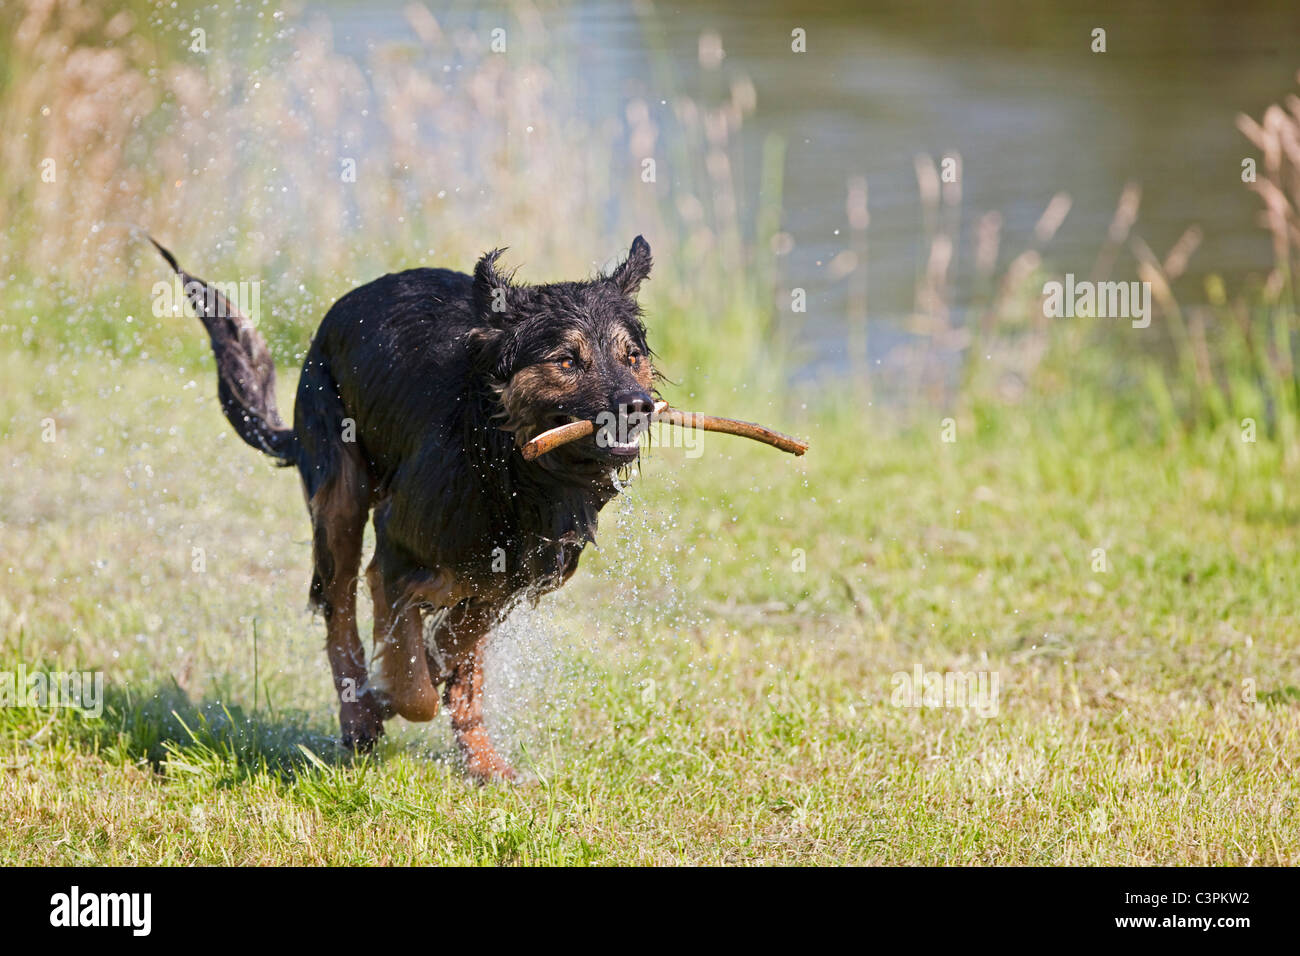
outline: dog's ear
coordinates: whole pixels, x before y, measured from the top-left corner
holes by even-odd
[[[465,338],[466,347],[471,366],[479,379],[487,383],[502,382],[508,379],[513,365],[516,346],[515,338],[509,330],[497,327],[480,327],[467,331]]]
[[[502,273],[497,269],[496,261],[505,250],[499,247],[483,255],[476,265],[474,273],[473,290],[474,301],[478,313],[495,325],[501,324],[509,311],[509,295],[512,275]]]
[[[610,278],[625,295],[634,296],[642,281],[648,277],[652,264],[651,248],[643,236],[639,235],[633,241],[627,259],[615,269]]]

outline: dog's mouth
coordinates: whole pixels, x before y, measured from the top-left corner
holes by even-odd
[[[626,435],[625,440],[619,440],[615,432],[605,429],[598,429],[593,438],[595,444],[610,456],[617,459],[632,459],[640,454],[640,445],[638,439],[640,433]]]
[[[650,423],[649,416],[635,414],[627,416],[618,416],[613,413],[604,413],[595,417],[596,427],[592,434],[564,446],[582,458],[618,462],[627,462],[636,458],[641,451],[640,438],[648,431]],[[549,416],[546,428],[553,428],[580,421],[591,420],[568,414],[559,413]]]

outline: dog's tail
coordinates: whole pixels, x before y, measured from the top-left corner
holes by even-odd
[[[274,363],[266,344],[252,322],[238,311],[218,288],[184,271],[170,252],[150,237],[151,241],[171,267],[181,276],[185,292],[209,335],[218,370],[218,392],[223,412],[241,438],[248,444],[274,458],[279,465],[286,466],[296,463],[297,440],[292,429],[282,422],[275,402],[275,372]]]

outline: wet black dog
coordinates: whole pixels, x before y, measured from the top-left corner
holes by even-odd
[[[219,395],[224,413],[245,442],[300,472],[313,527],[314,557],[311,600],[323,613],[344,741],[360,750],[372,746],[390,715],[429,721],[438,711],[440,684],[469,773],[478,779],[511,778],[515,772],[493,748],[483,727],[482,651],[489,629],[516,600],[557,588],[574,573],[583,547],[594,538],[598,512],[617,493],[616,472],[638,457],[637,435],[649,425],[656,379],[635,294],[651,269],[651,248],[638,236],[626,260],[609,275],[586,281],[524,286],[497,270],[498,249],[480,259],[472,276],[443,269],[417,269],[385,276],[344,295],[327,313],[312,342],[299,380],[293,428],[284,426],[275,408],[273,363],[262,337],[216,288],[182,271],[168,250],[157,248],[185,281],[186,292],[208,331],[217,362]],[[356,591],[364,526],[373,508],[377,544],[366,575],[375,608],[374,660],[368,668],[356,625]],[[573,419],[605,421],[594,435],[529,462],[518,451],[531,436]],[[431,641],[425,644],[424,614],[434,614]]]

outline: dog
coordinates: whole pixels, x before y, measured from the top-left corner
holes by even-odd
[[[243,441],[282,465],[298,468],[312,527],[311,606],[322,614],[344,746],[363,752],[372,749],[389,717],[428,722],[439,712],[439,684],[467,775],[478,782],[516,779],[516,772],[490,741],[483,718],[483,651],[491,629],[514,604],[557,589],[575,573],[583,548],[594,539],[599,511],[620,491],[619,475],[639,458],[638,437],[650,424],[659,381],[636,296],[653,263],[649,244],[638,235],[621,265],[590,280],[529,285],[499,270],[500,248],[481,256],[472,276],[443,268],[421,268],[390,274],[348,292],[329,309],[312,339],[298,383],[292,428],[283,423],[275,405],[275,365],[263,337],[215,286],[182,270],[169,250],[153,243],[178,275],[212,342],[222,411]],[[368,665],[356,623],[356,593],[365,523],[373,519],[376,546],[365,575],[374,608],[373,655]],[[604,421],[591,436],[530,462],[519,453],[526,441],[547,429],[575,420]]]

